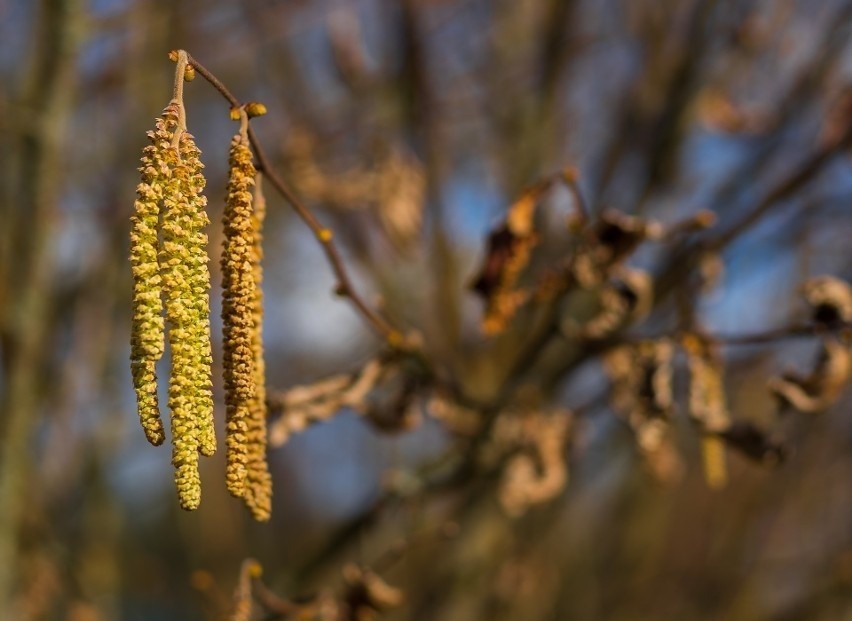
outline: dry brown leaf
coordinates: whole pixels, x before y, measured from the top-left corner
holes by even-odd
[[[785,459],[787,454],[786,448],[750,422],[737,421],[732,423],[729,427],[718,435],[727,445],[753,460],[768,465],[777,465]]]
[[[836,402],[842,392],[849,377],[852,360],[848,346],[832,337],[825,337],[822,341],[822,347],[813,370],[807,376],[789,372],[770,379],[767,384],[768,388],[779,400],[782,405],[789,405],[801,412],[813,413],[825,410]]]
[[[519,308],[531,297],[531,293],[517,287],[518,280],[530,261],[532,253],[538,242],[538,237],[535,231],[535,213],[541,197],[561,176],[546,179],[526,189],[510,207],[504,222],[489,234],[485,259],[470,288],[484,298],[486,305],[482,326],[485,334],[496,334],[503,330]]]
[[[506,221],[502,226],[489,235],[486,257],[479,275],[474,282],[471,288],[485,299],[486,307],[482,324],[485,334],[495,334],[503,330],[516,311],[528,298],[528,293],[516,287],[520,275],[529,263],[533,249],[538,243],[537,235],[532,231],[532,207],[536,204],[528,196],[524,196],[512,206]]]
[[[580,334],[583,338],[598,339],[608,336],[645,317],[651,308],[653,301],[653,284],[649,273],[640,270],[619,266],[613,279],[604,286],[599,295],[600,311],[581,327]]]
[[[830,335],[824,335],[821,341],[822,346],[812,370],[806,375],[793,372],[787,372],[768,381],[767,386],[783,406],[790,406],[801,412],[813,413],[827,409],[839,398],[852,370],[852,353],[846,343]],[[825,275],[809,279],[802,288],[803,296],[812,309],[812,318],[814,322],[829,329],[849,323],[852,319],[852,288],[844,281],[835,277]]]
[[[830,327],[839,323],[847,323],[852,321],[852,289],[847,282],[832,276],[820,276],[808,280],[803,287],[803,294],[806,300],[813,310],[812,317],[815,322]]]

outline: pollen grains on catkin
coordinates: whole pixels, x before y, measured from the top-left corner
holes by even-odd
[[[191,134],[177,128],[177,147],[166,150],[166,164],[172,172],[163,200],[162,237],[159,260],[171,355],[171,373],[169,387],[169,406],[171,411],[172,459],[180,504],[183,509],[192,510],[199,506],[201,492],[197,453],[208,455],[215,452],[211,373],[212,362],[209,321],[209,271],[207,265],[207,237],[203,230],[209,221],[205,211],[206,199],[201,193],[205,184],[198,149]]]
[[[229,177],[224,217],[224,242],[221,260],[223,288],[222,314],[223,326],[223,363],[226,411],[227,455],[226,485],[232,496],[246,498],[248,469],[250,458],[249,428],[251,416],[251,404],[256,399],[255,362],[253,343],[255,324],[254,310],[256,295],[252,251],[255,242],[252,209],[252,187],[255,181],[255,172],[246,135],[242,133],[233,137],[229,155]]]
[[[262,234],[265,215],[265,201],[262,191],[261,178],[257,176],[253,204],[252,229],[254,233],[250,256],[255,287],[252,310],[253,325],[251,342],[254,364],[253,368],[255,389],[254,397],[249,404],[249,411],[247,437],[249,448],[247,470],[247,480],[248,484],[246,502],[255,518],[260,521],[267,521],[271,514],[272,483],[266,457],[267,447],[267,414],[265,380],[265,364],[262,337],[263,312],[262,271]]]
[[[140,166],[141,179],[136,191],[137,195],[131,220],[130,257],[133,283],[131,342],[131,367],[141,425],[149,442],[155,446],[163,443],[165,435],[160,415],[157,392],[156,362],[162,357],[164,350],[164,323],[162,315],[161,282],[158,258],[158,227],[161,205],[171,183],[172,167],[168,164],[171,138],[178,123],[177,108],[170,105],[156,121],[155,129],[147,133],[150,144],[144,148]]]
[[[205,456],[212,456],[216,450],[211,372],[212,358],[209,292],[210,288],[209,257],[207,252],[208,238],[204,229],[210,222],[206,212],[207,199],[202,193],[206,183],[202,172],[204,167],[200,160],[201,153],[190,133],[182,132],[180,139],[180,155],[188,173],[185,183],[185,192],[191,205],[189,212],[193,229],[187,236],[186,246],[190,255],[189,269],[191,294],[189,304],[192,317],[191,336],[193,355],[191,368],[194,391],[193,396],[193,405],[199,430],[198,451]]]

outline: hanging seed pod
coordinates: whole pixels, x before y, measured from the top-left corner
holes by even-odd
[[[225,211],[223,217],[225,238],[221,261],[223,284],[222,318],[223,322],[223,360],[227,425],[227,463],[226,482],[229,492],[236,497],[245,497],[249,457],[249,422],[252,402],[256,399],[255,368],[253,337],[255,330],[254,308],[256,300],[252,251],[254,244],[254,229],[252,219],[252,188],[256,174],[245,131],[233,137],[229,157],[230,170]]]
[[[149,442],[155,446],[163,443],[165,435],[160,415],[157,392],[156,362],[162,357],[164,350],[164,323],[162,315],[161,286],[158,258],[158,224],[163,198],[170,183],[172,170],[166,163],[173,133],[178,124],[177,106],[169,105],[157,120],[155,129],[147,133],[150,144],[143,151],[140,182],[137,188],[137,195],[131,220],[130,257],[133,280],[131,343],[131,366],[141,425]]]

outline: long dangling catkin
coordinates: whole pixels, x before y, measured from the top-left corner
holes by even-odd
[[[176,130],[178,147],[166,151],[166,163],[173,172],[163,202],[162,227],[162,244],[159,257],[172,363],[169,391],[173,450],[172,461],[175,468],[175,480],[181,506],[188,511],[199,507],[201,491],[198,467],[198,450],[211,454],[215,449],[215,438],[211,443],[212,429],[206,429],[212,416],[211,363],[209,329],[209,272],[207,267],[206,238],[203,229],[209,222],[205,211],[206,199],[200,192],[204,185],[198,150],[191,135],[178,126]],[[175,114],[180,114],[179,104],[174,102]]]
[[[186,191],[194,205],[192,213],[195,227],[187,242],[187,247],[193,259],[190,265],[192,278],[191,285],[193,295],[190,299],[193,318],[191,338],[194,348],[193,406],[198,426],[199,452],[205,456],[212,456],[216,449],[211,372],[212,362],[209,293],[210,286],[209,259],[207,252],[208,236],[202,231],[210,222],[205,210],[207,200],[202,194],[206,181],[202,173],[204,167],[200,160],[200,152],[191,134],[183,132],[180,138],[180,150],[182,161],[190,168],[186,183]]]
[[[253,308],[255,301],[255,287],[251,253],[254,244],[252,220],[252,199],[251,188],[254,183],[255,171],[246,135],[244,131],[233,138],[229,155],[230,170],[225,210],[223,218],[225,239],[221,260],[223,284],[222,316],[223,322],[223,362],[226,410],[227,414],[226,431],[227,459],[226,484],[230,493],[237,497],[246,497],[249,456],[249,430],[250,406],[256,397],[255,362],[252,345],[254,326]]]
[[[247,437],[249,445],[247,472],[248,487],[246,497],[246,502],[255,518],[260,521],[267,521],[271,514],[272,481],[266,457],[267,445],[267,415],[265,381],[265,364],[262,340],[263,306],[262,277],[262,234],[265,215],[265,199],[262,192],[261,177],[257,176],[256,180],[253,205],[254,211],[252,218],[253,240],[250,256],[254,280],[254,297],[252,311],[253,322],[252,339],[252,350],[254,357],[254,373],[255,395],[249,405],[249,413]]]
[[[158,258],[158,224],[161,204],[172,173],[166,161],[172,135],[178,124],[177,110],[170,105],[156,122],[155,130],[147,132],[150,143],[143,151],[140,182],[137,188],[137,195],[131,220],[130,257],[133,280],[131,343],[131,366],[141,425],[149,442],[156,446],[163,443],[165,435],[160,415],[157,392],[156,362],[162,357],[164,349],[164,331]]]

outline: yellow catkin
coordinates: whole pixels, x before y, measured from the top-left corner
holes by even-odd
[[[210,280],[208,265],[209,258],[207,253],[208,237],[203,230],[210,222],[205,210],[207,198],[202,195],[206,182],[202,173],[203,165],[200,160],[200,151],[189,133],[183,132],[180,141],[181,159],[188,169],[184,192],[192,203],[193,231],[188,237],[187,247],[193,259],[191,263],[191,299],[193,318],[191,335],[194,351],[193,407],[198,425],[199,450],[202,455],[211,456],[216,450],[213,401],[211,375],[212,357],[209,298]]]
[[[247,477],[248,483],[246,502],[256,520],[267,521],[271,514],[272,483],[266,456],[267,446],[267,415],[265,385],[265,364],[262,337],[263,309],[262,274],[262,233],[265,216],[265,201],[262,193],[261,178],[257,177],[254,198],[254,212],[252,217],[253,239],[250,256],[254,279],[255,291],[252,309],[253,322],[252,339],[252,348],[254,359],[255,397],[250,403],[247,437],[249,445],[249,460],[247,466]]]
[[[137,188],[137,195],[131,220],[130,257],[133,280],[131,343],[131,366],[140,420],[147,439],[155,446],[163,443],[165,435],[159,411],[157,392],[156,362],[162,357],[164,349],[164,331],[158,259],[158,224],[161,204],[172,173],[166,161],[172,135],[178,123],[176,111],[170,106],[156,122],[155,130],[147,132],[150,143],[143,151],[140,182]]]
[[[246,497],[249,456],[249,431],[250,407],[256,396],[253,344],[255,287],[251,254],[254,243],[252,220],[252,189],[255,173],[248,141],[244,134],[238,134],[233,138],[229,155],[230,170],[225,210],[223,219],[225,238],[221,261],[223,285],[222,317],[223,321],[223,369],[226,407],[227,453],[226,485],[230,493],[237,497]]]
[[[179,134],[178,147],[166,150],[166,164],[173,171],[163,199],[162,242],[159,258],[172,363],[169,391],[173,450],[172,461],[175,468],[175,480],[181,507],[189,511],[199,507],[201,492],[198,464],[198,451],[212,452],[215,448],[215,439],[211,442],[204,429],[212,415],[211,364],[209,329],[209,272],[207,267],[206,238],[203,229],[208,223],[205,198],[200,192],[204,185],[198,151],[190,134],[184,131]],[[170,107],[176,116],[180,110],[174,102]]]
[[[701,448],[705,479],[708,486],[713,489],[722,489],[727,485],[728,477],[725,447],[724,441],[717,436],[707,436],[702,439]]]

